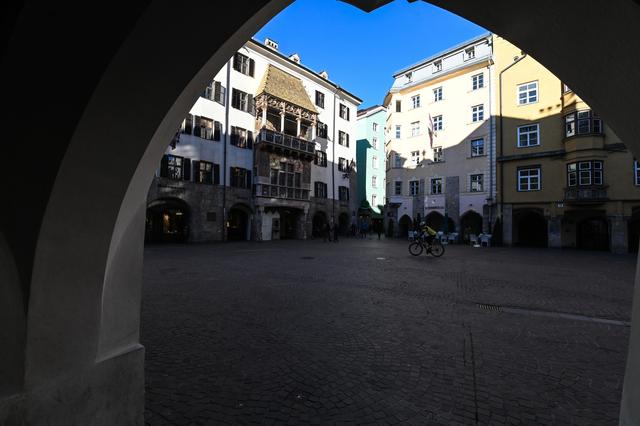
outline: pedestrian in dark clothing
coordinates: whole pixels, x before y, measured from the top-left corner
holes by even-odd
[[[331,241],[331,237],[330,232],[331,232],[329,223],[324,223],[324,225],[322,227],[323,242]]]
[[[375,225],[375,228],[378,236],[378,240],[382,239],[381,238],[382,229],[382,225],[381,224],[377,222]]]

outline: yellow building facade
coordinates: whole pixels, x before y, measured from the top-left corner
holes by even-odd
[[[493,55],[497,93],[497,181],[498,209],[501,221],[495,228],[506,245],[527,245],[608,250],[620,253],[637,250],[640,233],[640,172],[633,156],[600,116],[563,82],[530,56],[500,37],[493,35]]]

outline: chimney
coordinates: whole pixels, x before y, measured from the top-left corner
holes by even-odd
[[[264,45],[268,47],[275,51],[278,51],[278,43],[275,41],[271,39],[267,38],[265,38]]]
[[[289,56],[290,61],[291,60],[299,64],[300,64],[300,56],[296,53],[295,53]]]
[[[322,71],[318,74],[323,78],[328,80],[328,72],[325,70]]]

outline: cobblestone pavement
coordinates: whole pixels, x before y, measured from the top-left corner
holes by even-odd
[[[500,425],[504,424],[617,425],[629,327],[620,321],[629,321],[635,257],[597,252],[448,246],[443,258],[410,257],[405,241],[350,240],[334,244],[315,240],[201,245],[148,246],[145,253],[142,341],[146,348],[146,423],[152,425],[177,424],[341,424]]]

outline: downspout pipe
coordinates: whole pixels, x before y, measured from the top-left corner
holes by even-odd
[[[504,73],[508,70],[527,57],[527,53],[523,53],[519,58],[515,58],[513,63],[504,68],[499,74],[499,113],[500,135],[500,141],[499,146],[500,150],[499,155],[496,155],[496,161],[503,153],[504,139],[503,116],[502,78]],[[504,202],[504,172],[503,163],[500,161],[500,183],[499,190],[500,202],[499,207],[503,230],[502,235],[504,235],[504,224],[505,224],[503,212]]]
[[[227,216],[226,202],[227,182],[227,174],[228,170],[227,163],[227,147],[230,142],[229,129],[230,101],[231,103],[231,75],[232,59],[227,64],[227,74],[226,78],[227,86],[225,104],[225,120],[223,162],[223,181],[222,206],[223,210],[222,231],[222,240],[225,241],[227,240],[226,230]]]

